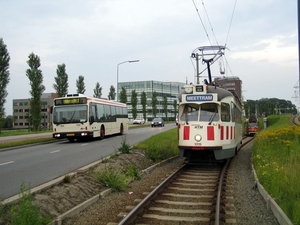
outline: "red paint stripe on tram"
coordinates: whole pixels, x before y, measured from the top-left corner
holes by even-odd
[[[220,140],[224,140],[224,126],[221,126],[220,129]]]
[[[229,126],[226,126],[226,140],[230,139],[229,138]]]
[[[214,126],[207,126],[207,140],[214,140],[215,139],[214,136]]]
[[[190,126],[184,126],[183,140],[189,140],[190,134]]]

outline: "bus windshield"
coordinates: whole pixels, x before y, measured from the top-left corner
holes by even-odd
[[[54,108],[53,115],[53,123],[57,125],[58,124],[78,123],[83,123],[87,122],[87,105],[69,105],[67,106],[58,106]]]

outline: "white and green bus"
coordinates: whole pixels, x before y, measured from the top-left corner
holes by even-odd
[[[103,139],[106,135],[122,134],[128,130],[129,122],[126,104],[115,101],[90,97],[80,94],[67,94],[65,97],[55,98],[52,111],[53,120],[53,138],[60,139],[66,138],[71,142],[75,140],[86,138],[98,138]]]

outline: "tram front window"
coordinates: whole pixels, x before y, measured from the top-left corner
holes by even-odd
[[[184,108],[183,112],[180,118],[182,122],[183,121],[187,121],[185,122],[194,121],[198,121],[199,109],[199,105],[186,105]]]
[[[219,120],[218,105],[216,104],[210,103],[206,103],[201,105],[200,117],[200,121],[206,121],[208,122],[217,121]]]

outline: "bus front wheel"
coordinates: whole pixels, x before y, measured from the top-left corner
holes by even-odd
[[[120,135],[123,135],[124,133],[124,128],[122,123],[120,126]]]
[[[103,126],[102,125],[100,132],[100,138],[101,140],[104,139],[105,135],[105,130]]]

